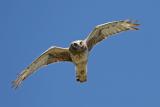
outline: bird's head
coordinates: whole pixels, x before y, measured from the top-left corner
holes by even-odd
[[[82,40],[76,40],[78,41],[73,41],[70,46],[69,49],[71,52],[75,52],[78,53],[86,51],[87,49],[86,43]]]

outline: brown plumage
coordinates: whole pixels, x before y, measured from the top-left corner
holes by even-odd
[[[118,34],[117,33],[129,30],[138,30],[138,28],[134,28],[140,24],[136,24],[134,21],[128,20],[120,20],[122,21],[117,21],[106,23],[96,26],[93,30],[85,40],[79,40],[72,42],[69,48],[53,47],[50,48],[41,55],[34,61],[25,69],[18,75],[17,79],[13,81],[13,87],[16,88],[21,84],[23,80],[24,80],[30,75],[35,72],[40,68],[46,65],[57,62],[64,61],[71,62],[75,64],[76,70],[76,80],[80,82],[85,82],[87,79],[87,67],[88,55],[90,51],[96,44],[114,34]]]

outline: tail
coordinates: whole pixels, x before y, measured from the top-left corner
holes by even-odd
[[[85,63],[81,63],[77,65],[76,66],[76,79],[77,81],[82,83],[87,81],[87,64]]]

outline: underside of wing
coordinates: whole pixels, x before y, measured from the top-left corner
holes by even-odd
[[[34,72],[40,68],[51,63],[62,61],[70,61],[70,62],[72,61],[70,56],[68,48],[52,47],[50,48],[46,51],[34,61],[25,69],[18,75],[17,79],[13,81],[13,87],[16,88],[21,84],[21,82]]]
[[[122,20],[120,21],[116,21],[102,24],[95,27],[94,29],[85,40],[87,44],[89,50],[91,50],[93,46],[97,44],[99,42],[111,35],[119,33],[124,31],[131,30],[137,30],[139,29],[134,27],[139,25],[140,24],[136,24],[135,21],[127,20]]]

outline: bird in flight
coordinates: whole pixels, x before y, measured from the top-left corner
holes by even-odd
[[[82,40],[77,40],[72,42],[68,48],[65,48],[54,46],[51,47],[42,54],[36,59],[27,67],[18,75],[17,79],[13,81],[13,87],[16,88],[21,84],[23,80],[24,80],[29,76],[40,68],[49,64],[64,61],[72,62],[75,66],[76,72],[76,80],[81,83],[87,81],[87,68],[88,56],[92,48],[98,43],[112,35],[125,31],[132,30],[137,30],[139,29],[135,27],[139,25],[139,24],[132,20],[122,20],[118,21],[115,21],[98,25],[95,27],[87,37],[86,39]]]

